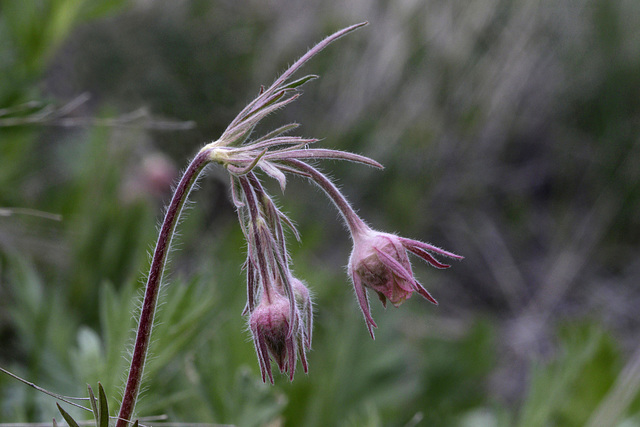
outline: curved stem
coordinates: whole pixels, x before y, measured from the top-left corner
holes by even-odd
[[[139,391],[151,334],[158,296],[170,246],[182,209],[195,182],[206,165],[211,162],[209,149],[199,152],[188,166],[174,192],[173,197],[168,207],[163,221],[154,253],[147,282],[131,363],[116,427],[126,427],[133,414]]]
[[[334,203],[343,217],[350,231],[352,238],[356,238],[361,233],[370,229],[357,214],[351,205],[344,196],[330,179],[318,170],[304,162],[293,159],[287,159],[285,162],[304,173],[320,187],[321,187]]]

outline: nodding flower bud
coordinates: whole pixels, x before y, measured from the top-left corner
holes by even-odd
[[[414,277],[408,257],[407,250],[419,256],[437,268],[448,268],[449,266],[436,260],[428,251],[458,259],[462,257],[425,243],[400,237],[393,234],[378,232],[367,227],[353,233],[354,245],[348,267],[348,272],[352,279],[358,301],[371,335],[374,339],[373,328],[377,326],[371,315],[365,287],[374,290],[385,307],[387,299],[397,307],[410,297],[414,290],[437,306],[437,302],[429,293]]]
[[[274,381],[271,369],[270,357],[276,362],[281,373],[288,371],[289,379],[293,380],[296,364],[297,354],[299,350],[305,374],[308,370],[303,341],[306,337],[300,326],[294,328],[293,334],[289,334],[291,322],[300,325],[299,312],[295,310],[296,319],[291,319],[290,300],[274,291],[270,298],[263,298],[250,315],[249,324],[260,365],[263,383],[268,378],[273,385]]]

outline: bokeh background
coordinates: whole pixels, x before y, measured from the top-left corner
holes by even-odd
[[[86,384],[103,383],[114,409],[123,385],[136,310],[162,210],[179,172],[202,144],[216,139],[238,111],[312,44],[341,27],[366,20],[371,24],[333,45],[304,67],[321,78],[305,86],[299,101],[266,121],[261,130],[293,121],[301,123],[300,135],[323,138],[321,146],[363,153],[384,163],[383,172],[352,164],[323,163],[367,221],[376,228],[427,241],[466,256],[445,272],[414,262],[416,275],[441,303],[437,308],[415,296],[401,307],[384,309],[372,299],[378,339],[370,340],[345,272],[351,242],[333,206],[309,183],[292,178],[284,195],[272,182],[268,187],[301,229],[303,242],[290,241],[295,273],[312,287],[316,301],[314,343],[308,376],[299,371],[293,383],[278,375],[275,386],[264,385],[243,317],[245,285],[241,268],[245,248],[230,199],[224,170],[212,167],[193,195],[171,261],[138,415],[168,415],[168,421],[258,426],[640,426],[640,3],[634,0],[480,0],[469,2],[434,0],[268,0],[118,0],[0,0],[0,366],[60,395],[86,396]],[[54,399],[0,374],[0,423],[48,422],[57,415]],[[91,415],[67,409],[80,419]]]

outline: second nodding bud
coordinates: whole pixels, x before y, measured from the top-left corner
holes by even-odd
[[[296,366],[296,362],[299,352],[305,373],[308,370],[304,347],[309,338],[302,327],[299,311],[294,309],[295,319],[291,318],[290,302],[287,298],[274,292],[270,298],[263,298],[259,304],[250,315],[249,324],[259,361],[263,381],[266,382],[267,377],[272,384],[274,382],[271,367],[271,357],[277,363],[280,372],[289,372],[289,379],[293,380]],[[291,322],[294,322],[293,334],[289,334]]]

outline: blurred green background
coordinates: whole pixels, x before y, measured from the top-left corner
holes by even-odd
[[[292,179],[284,196],[272,181],[268,187],[299,226],[304,242],[290,242],[296,275],[307,282],[315,294],[315,329],[308,376],[299,371],[293,383],[278,375],[275,386],[263,385],[244,318],[245,282],[240,270],[245,248],[230,199],[224,170],[209,168],[181,225],[162,301],[138,416],[166,414],[170,421],[263,426],[640,426],[640,3],[634,0],[485,0],[457,2],[437,0],[359,1],[104,0],[0,0],[0,366],[56,393],[85,397],[87,385],[102,381],[114,409],[122,390],[136,310],[162,210],[177,175],[203,143],[216,139],[238,111],[312,44],[341,27],[368,19],[371,25],[337,42],[304,68],[322,77],[305,86],[302,99],[266,121],[262,130],[292,121],[302,123],[299,134],[322,138],[321,146],[363,153],[384,163],[384,172],[352,164],[322,163],[372,227],[431,242],[466,257],[445,272],[414,262],[416,275],[441,303],[437,308],[417,297],[386,311],[372,299],[378,339],[369,338],[345,271],[351,243],[335,211],[320,192],[302,180]],[[57,414],[53,399],[0,374],[0,423],[49,422]],[[82,420],[90,415],[68,410]]]

